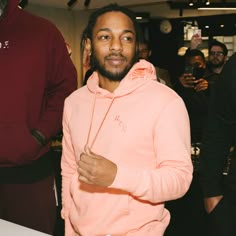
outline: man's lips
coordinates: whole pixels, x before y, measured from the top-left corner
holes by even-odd
[[[125,60],[125,58],[124,57],[116,56],[110,56],[106,58],[106,62],[107,60],[110,64],[114,65],[117,65],[122,64]]]

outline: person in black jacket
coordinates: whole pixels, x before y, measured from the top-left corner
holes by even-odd
[[[208,51],[208,57],[207,66],[208,70],[212,72],[213,73],[220,74],[228,58],[228,50],[225,44],[215,39],[214,39],[210,41],[209,40]],[[194,34],[190,41],[190,48],[187,50],[194,49],[199,49],[199,45],[203,44],[202,43],[202,38]]]
[[[211,93],[212,88],[219,75],[211,72],[207,69],[206,64],[205,56],[200,50],[196,49],[192,49],[187,51],[185,55],[185,70],[179,78],[179,82],[176,86],[175,89],[179,95],[183,98],[189,114],[190,119],[191,131],[191,140],[194,148],[196,143],[201,143],[202,136],[202,132],[204,128],[206,121],[208,111],[208,107],[209,97]]]
[[[191,155],[194,168],[193,180],[187,193],[180,199],[168,202],[166,204],[167,209],[169,209],[172,214],[172,219],[165,235],[166,236],[173,236],[177,235],[186,236],[203,236],[205,232],[206,213],[204,209],[203,198],[199,181],[199,167],[201,147],[203,131],[205,127],[207,119],[210,97],[215,81],[220,77],[215,73],[213,73],[207,69],[204,55],[199,49],[195,49],[186,51],[185,58],[185,71],[180,75],[178,83],[175,87],[176,92],[181,96],[184,101],[189,114],[191,133],[191,142],[192,146],[191,151]]]
[[[210,102],[208,121],[206,130],[204,131],[200,167],[201,184],[203,192],[205,209],[208,214],[208,235],[221,236],[234,236],[236,231],[236,226],[235,222],[236,214],[236,171],[235,152],[231,153],[231,161],[227,175],[221,174],[226,172],[224,170],[231,150],[234,149],[234,145],[236,140],[236,53],[226,63],[221,74],[220,79],[216,82],[214,92]]]

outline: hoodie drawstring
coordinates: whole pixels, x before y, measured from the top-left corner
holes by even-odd
[[[91,143],[90,149],[92,149],[93,146],[101,129],[106,118],[115,99],[115,97],[113,97],[110,104],[109,105],[109,106],[102,120],[94,137]],[[95,93],[95,96],[93,104],[92,113],[90,124],[90,125],[87,138],[86,144],[84,149],[85,153],[87,149],[86,147],[88,147],[90,137],[92,126],[94,114],[96,103],[96,97],[97,93]]]

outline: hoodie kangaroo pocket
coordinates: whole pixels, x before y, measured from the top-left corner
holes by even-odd
[[[33,136],[31,135],[30,131],[26,125],[25,124],[13,123],[8,123],[4,124],[0,124],[0,141],[1,145],[0,152],[0,165],[5,166],[12,166],[26,164],[30,163],[34,158],[39,151],[41,146],[37,142]]]
[[[106,232],[106,225],[111,225],[115,222],[120,222],[123,218],[129,214],[129,194],[126,192],[121,190],[90,185],[84,184],[78,181],[78,176],[74,175],[70,187],[70,192],[73,200],[70,206],[70,217],[72,224],[79,228],[82,227],[86,227],[88,222],[93,222],[97,225],[98,221],[100,225],[104,225],[105,228],[100,228],[99,231]],[[115,214],[111,213],[115,211]]]

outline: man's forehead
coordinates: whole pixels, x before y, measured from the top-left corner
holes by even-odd
[[[189,58],[190,63],[200,62],[204,62],[203,58],[200,56],[194,56]]]
[[[211,47],[210,51],[223,51],[222,47],[217,45],[215,45]]]
[[[113,29],[123,27],[125,31],[130,31],[134,33],[135,33],[134,26],[132,21],[129,16],[119,11],[110,11],[112,12],[107,12],[99,16],[96,21],[95,26],[95,27],[98,31],[100,27],[101,28],[113,30]]]

